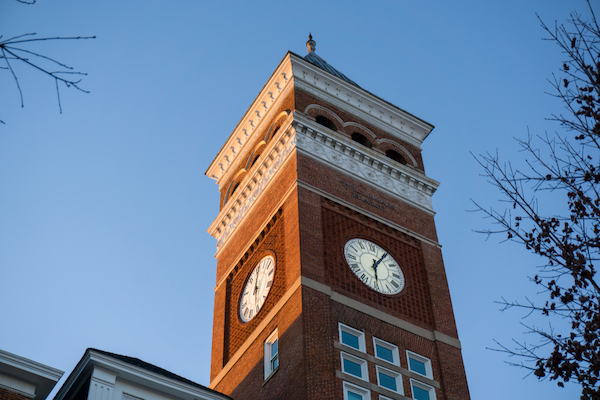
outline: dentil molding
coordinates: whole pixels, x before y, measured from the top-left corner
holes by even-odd
[[[290,155],[295,149],[308,156],[346,174],[399,200],[432,214],[433,210],[431,198],[438,186],[438,182],[408,167],[398,165],[384,156],[367,154],[369,150],[334,133],[297,113],[292,112],[261,157],[261,161],[257,169],[243,180],[234,197],[227,202],[207,231],[217,239],[217,251],[223,246],[257,201]]]
[[[302,117],[302,121],[295,120],[294,124],[297,132],[296,146],[306,155],[318,160],[354,177],[367,185],[372,186],[385,193],[429,213],[433,213],[433,209],[431,197],[439,185],[438,182],[408,167],[394,165],[385,156],[368,154],[364,147],[354,142],[349,142],[312,121]]]

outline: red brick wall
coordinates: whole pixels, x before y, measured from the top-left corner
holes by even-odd
[[[261,226],[278,208],[278,204],[288,190],[301,181],[432,240],[437,241],[433,216],[301,154],[294,154],[246,218],[217,255],[217,282],[226,277],[226,281],[216,289],[211,380],[218,374],[276,303],[301,275],[325,284],[337,292],[419,326],[457,337],[448,288],[440,248],[395,230],[384,224],[302,187],[293,190],[270,227],[254,239]],[[340,352],[332,345],[338,338],[338,321],[365,332],[368,353],[373,354],[372,336],[398,345],[402,367],[407,368],[406,349],[431,359],[434,377],[443,387],[435,391],[439,400],[465,400],[469,398],[460,350],[439,342],[428,340],[331,300],[327,295],[306,287],[296,292],[214,389],[237,399],[342,399],[342,381],[335,376],[340,367]],[[358,236],[368,238],[390,251],[405,273],[406,288],[396,296],[381,295],[364,286],[349,269],[343,256],[343,246],[348,239]],[[243,325],[237,318],[239,296],[248,275],[262,256],[271,251],[277,256],[276,282],[263,309],[252,321]],[[294,96],[286,99],[286,107],[303,112],[308,104],[319,104],[333,111],[346,122],[351,121],[364,125],[382,139],[398,139],[297,89]],[[264,340],[278,328],[280,368],[268,381],[264,383],[263,350]],[[396,207],[385,210],[375,207],[354,196],[351,186]],[[419,170],[423,168],[420,150],[407,143],[401,143],[417,161]],[[403,377],[404,392],[410,394],[409,379]],[[374,366],[370,365],[370,381],[377,382]],[[353,130],[339,126],[337,131],[348,136]],[[252,248],[245,250],[250,240],[254,240]],[[379,399],[373,391],[373,400]]]
[[[333,170],[321,163],[299,153],[297,159],[298,179],[346,201],[356,206],[397,224],[432,240],[437,241],[434,219],[432,215],[367,185],[347,174]],[[394,206],[395,210],[389,207],[381,207],[385,210],[367,203],[354,195],[357,191],[375,197],[381,201]]]
[[[0,400],[31,400],[31,398],[24,395],[4,388],[0,388]]]
[[[228,395],[237,400],[254,399],[288,399],[293,400],[308,399],[305,389],[306,375],[306,365],[304,361],[304,336],[302,330],[303,321],[301,292],[299,289],[289,300],[267,327],[251,345],[244,354],[243,358],[230,370],[226,377],[214,389]],[[280,366],[267,382],[264,382],[263,346],[264,342],[275,329],[278,329]]]
[[[272,228],[261,239],[255,250],[247,252],[242,258],[226,282],[226,304],[224,338],[225,338],[223,364],[226,364],[229,360],[252,333],[277,302],[281,299],[286,290],[285,275],[286,264],[284,247],[285,245],[284,224],[282,213],[279,213],[279,218],[275,218]],[[272,286],[263,306],[254,318],[245,323],[239,318],[239,309],[240,297],[243,292],[248,278],[261,259],[269,254],[275,257],[276,267]]]
[[[323,231],[324,239],[326,284],[337,292],[392,315],[433,331],[433,317],[430,303],[428,286],[420,246],[416,243],[404,240],[403,235],[390,229],[386,231],[378,229],[374,221],[364,221],[372,224],[361,223],[346,216],[349,210],[326,203],[323,209]],[[397,261],[405,277],[405,287],[401,292],[395,295],[384,295],[374,291],[360,281],[347,265],[343,252],[345,244],[349,239],[360,237],[371,241],[381,246]]]

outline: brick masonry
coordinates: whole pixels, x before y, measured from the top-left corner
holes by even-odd
[[[265,191],[241,224],[218,253],[211,372],[211,382],[225,367],[229,370],[213,388],[236,399],[343,399],[342,380],[335,375],[341,368],[340,351],[333,346],[338,340],[338,323],[342,322],[365,333],[368,354],[373,354],[373,336],[398,346],[401,366],[407,369],[406,349],[431,359],[434,380],[441,386],[436,391],[437,400],[469,400],[469,394],[460,350],[441,342],[427,339],[335,301],[327,294],[301,286],[270,321],[264,319],[301,275],[325,285],[335,292],[430,331],[439,331],[454,338],[458,338],[440,247],[434,244],[437,240],[433,215],[403,201],[378,191],[347,174],[333,170],[305,155],[294,153],[278,173],[276,179]],[[343,254],[344,243],[352,237],[360,237],[373,241],[390,252],[405,274],[406,286],[398,295],[388,296],[374,292],[357,279],[346,264]],[[249,274],[265,254],[274,254],[278,260],[275,284],[263,308],[252,321],[244,324],[238,318],[239,298]],[[417,161],[416,170],[424,171],[420,150],[367,123],[296,88],[282,103],[278,112],[288,109],[303,113],[308,105],[317,104],[330,110],[344,121],[364,125],[380,139],[394,140]],[[264,341],[277,328],[279,335],[280,367],[268,380],[264,381],[263,360]],[[233,172],[221,189],[222,205],[226,198],[226,192],[241,175]],[[379,207],[356,196],[356,192],[364,193],[394,207]],[[393,144],[374,140],[373,153],[384,154]],[[349,137],[356,127],[340,125],[335,118],[329,118],[337,124],[339,134]],[[267,324],[251,344],[247,340],[259,324]],[[369,381],[377,385],[375,365],[369,361]],[[265,127],[252,144],[257,150],[267,131]],[[239,165],[251,167],[252,154],[248,153]],[[410,395],[409,379],[405,375],[402,381],[405,394]],[[398,231],[380,220],[401,226],[413,234]],[[228,364],[229,360],[240,352],[245,350],[237,362]],[[313,108],[306,114],[313,119],[320,111]],[[372,390],[372,400],[378,400],[378,394]],[[264,127],[278,125],[274,119]],[[353,207],[339,203],[339,198]]]
[[[23,394],[9,390],[5,388],[0,387],[0,400],[31,400],[31,398]]]

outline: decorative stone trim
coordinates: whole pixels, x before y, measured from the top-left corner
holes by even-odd
[[[248,110],[226,142],[217,156],[206,171],[206,175],[216,180],[219,185],[222,177],[226,175],[235,158],[239,155],[253,133],[259,126],[263,120],[269,120],[265,117],[272,107],[272,106],[282,95],[287,90],[292,87],[292,67],[289,61],[285,57],[282,62]]]
[[[431,197],[439,185],[438,182],[408,167],[396,167],[383,156],[375,157],[359,145],[334,135],[316,123],[298,114],[294,121],[297,133],[296,140],[298,149],[303,150],[302,153],[330,165],[343,172],[350,172],[352,176],[392,196],[429,212],[433,212]]]
[[[345,111],[355,115],[404,141],[408,142],[420,149],[422,142],[434,127],[422,120],[366,91],[322,70],[299,57],[292,54],[291,59],[295,86],[308,92],[320,98]]]
[[[429,213],[433,213],[431,198],[438,186],[438,182],[408,167],[392,165],[392,161],[381,155],[374,155],[368,150],[326,129],[300,114],[292,112],[277,134],[269,144],[261,157],[261,163],[250,177],[246,176],[232,198],[228,201],[207,231],[217,239],[217,251],[223,246],[266,188],[273,177],[281,168],[285,160],[296,148],[304,154],[334,167],[346,173],[350,172],[354,177],[379,190]]]
[[[357,116],[363,120],[420,149],[422,142],[434,127],[422,120],[366,91],[322,70],[292,53],[288,53],[278,67],[239,123],[207,170],[206,175],[216,180],[219,185],[228,172],[234,161],[242,152],[251,135],[259,128],[262,121],[270,119],[267,116],[273,106],[291,90],[298,88],[308,92],[342,110]]]
[[[222,247],[266,188],[273,177],[281,168],[284,162],[296,146],[295,130],[291,126],[291,120],[282,126],[277,136],[263,153],[261,163],[251,176],[244,179],[237,190],[234,197],[229,200],[208,230],[211,235],[217,239],[217,251]]]

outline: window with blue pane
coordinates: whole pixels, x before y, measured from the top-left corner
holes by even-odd
[[[267,339],[264,344],[264,380],[268,379],[278,368],[279,364],[278,341],[278,332],[276,329]]]
[[[354,375],[358,377],[362,377],[362,374],[361,365],[352,361],[347,359],[343,359],[343,368],[344,372]]]
[[[355,376],[364,380],[368,380],[367,364],[366,360],[359,358],[343,352],[341,352],[342,371],[348,374]]]
[[[419,387],[413,385],[413,398],[416,400],[430,400],[429,391],[423,389]]]
[[[428,358],[424,357],[412,352],[408,351],[407,352],[408,366],[410,370],[416,373],[431,379],[433,379],[432,369],[431,366],[431,362]]]
[[[345,331],[342,331],[342,343],[347,345],[356,349],[360,349],[359,337]]]
[[[393,377],[386,374],[382,372],[379,372],[379,382],[380,386],[384,387],[393,391],[397,391],[397,386],[396,379]]]
[[[344,381],[343,384],[344,396],[344,400],[371,400],[371,396],[369,390],[361,386]]]
[[[418,400],[435,400],[436,398],[435,393],[435,389],[431,386],[425,384],[416,380],[412,379],[410,380],[411,386],[413,399]]]
[[[349,392],[348,390],[347,395],[348,400],[363,400],[363,396],[360,394],[350,391]]]
[[[384,368],[378,365],[376,367],[377,375],[377,379],[378,385],[391,391],[402,394],[402,381],[400,373]]]
[[[390,343],[384,341],[380,339],[374,337],[373,339],[375,352],[375,356],[380,359],[399,366],[399,360],[398,347]]]
[[[413,358],[409,358],[409,366],[410,370],[419,373],[423,375],[427,375],[426,367],[425,363],[422,362]]]
[[[342,344],[349,346],[357,350],[364,352],[365,350],[365,345],[364,334],[363,332],[353,328],[340,323],[339,326],[339,339]]]

